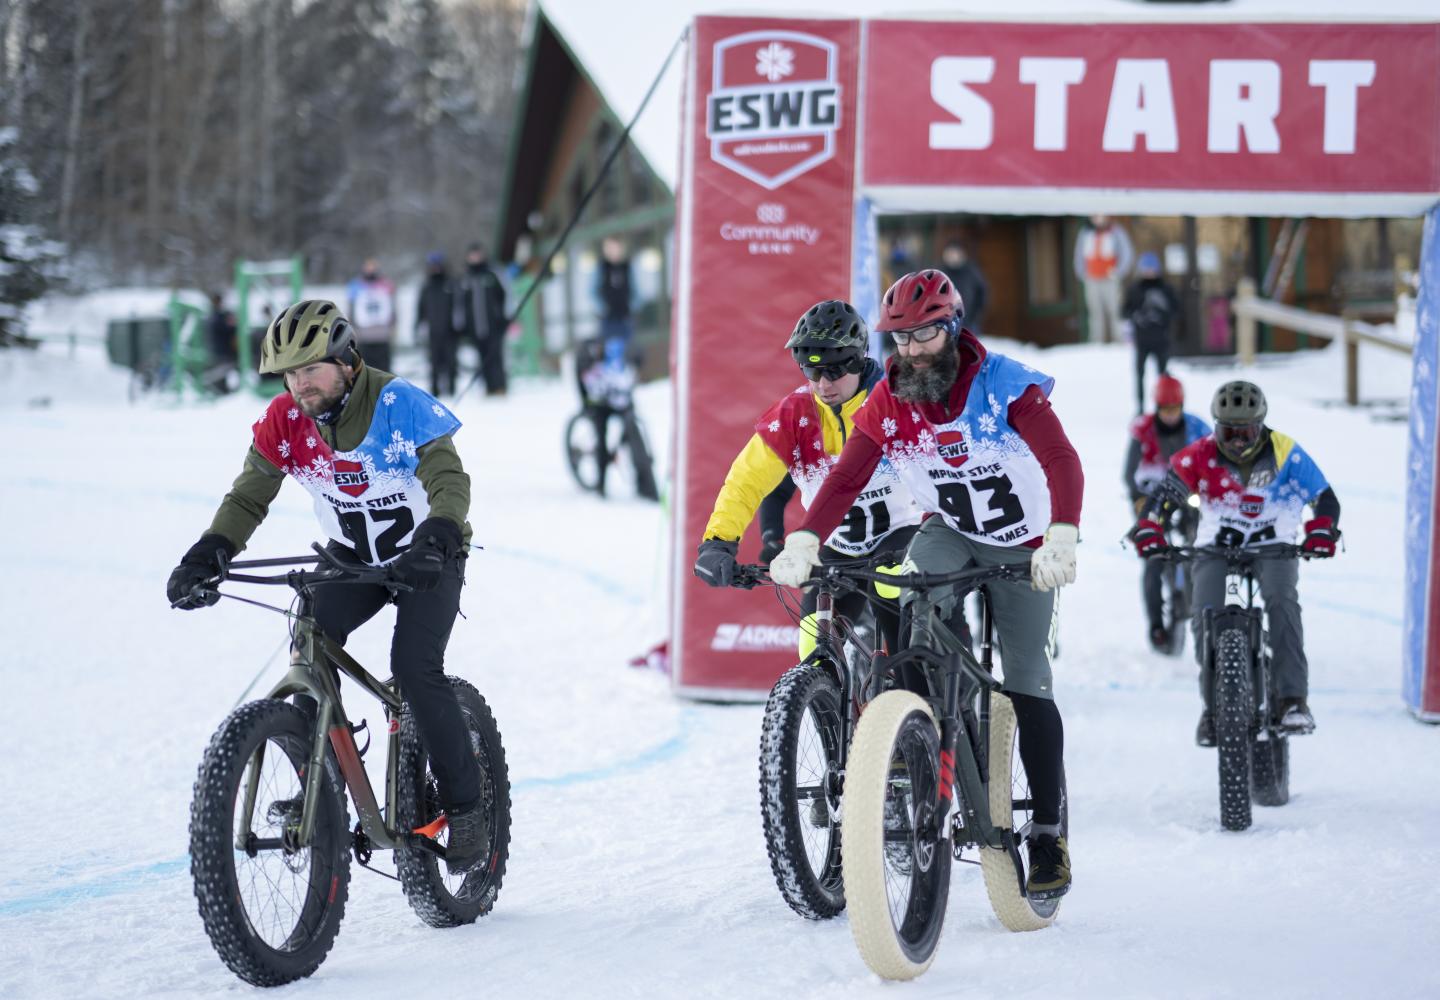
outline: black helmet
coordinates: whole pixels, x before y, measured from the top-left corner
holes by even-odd
[[[1218,449],[1226,458],[1238,463],[1253,457],[1263,443],[1263,427],[1268,408],[1264,394],[1258,386],[1248,381],[1238,380],[1223,384],[1216,392],[1212,402],[1211,413],[1216,425],[1215,436]]]
[[[869,345],[869,330],[865,321],[850,304],[841,300],[827,300],[815,304],[800,317],[786,345],[801,368],[819,368],[844,365],[858,372]]]

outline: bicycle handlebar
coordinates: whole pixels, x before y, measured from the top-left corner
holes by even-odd
[[[1255,547],[1207,545],[1203,546],[1169,546],[1151,558],[1173,561],[1191,561],[1198,558],[1217,557],[1234,566],[1258,560],[1280,558],[1313,558],[1313,553],[1308,552],[1301,546],[1288,543],[1273,543]]]
[[[217,584],[228,581],[272,585],[287,585],[297,590],[316,585],[332,583],[378,584],[395,591],[409,591],[413,588],[392,578],[390,565],[379,566],[347,561],[316,542],[311,544],[316,555],[232,561],[225,563],[217,577],[209,582],[198,584],[191,589],[191,596],[199,598],[208,592],[214,592]],[[323,564],[314,570],[293,569],[286,573],[274,575],[259,575],[233,572],[237,569],[252,569]]]
[[[896,574],[882,573],[868,567],[837,564],[823,565],[815,568],[807,585],[854,586],[858,583],[877,583],[904,589],[923,591],[956,584],[971,586],[991,580],[1007,580],[1015,582],[1032,582],[1029,563],[985,567],[971,567],[961,570],[943,573],[918,573]],[[737,564],[731,586],[742,589],[751,589],[759,585],[771,582],[767,568],[758,564]]]

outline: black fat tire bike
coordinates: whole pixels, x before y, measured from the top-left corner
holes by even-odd
[[[1289,734],[1279,726],[1279,705],[1263,611],[1254,603],[1258,588],[1254,564],[1263,559],[1308,557],[1299,545],[1276,543],[1252,548],[1229,546],[1202,546],[1171,549],[1155,557],[1186,566],[1198,558],[1219,558],[1226,562],[1226,606],[1202,610],[1198,640],[1201,657],[1212,665],[1212,692],[1218,766],[1220,819],[1225,831],[1243,831],[1252,825],[1252,803],[1264,806],[1284,806],[1289,800]]]
[[[993,678],[993,626],[985,582],[1029,582],[1029,565],[968,569],[957,573],[892,575],[838,565],[817,569],[817,647],[812,656],[783,675],[770,695],[761,742],[760,792],[767,846],[780,893],[800,915],[822,920],[848,906],[852,933],[866,965],[886,979],[914,979],[932,964],[943,924],[953,860],[980,864],[991,907],[1007,930],[1038,930],[1053,923],[1061,900],[1026,895],[1027,861],[1021,849],[1031,822],[1032,798],[1018,750],[1014,709]],[[901,631],[910,643],[892,655],[874,654],[847,620],[830,612],[833,595],[841,589],[860,589],[873,582],[914,590]],[[946,585],[980,589],[979,656],[940,620],[928,592]],[[764,579],[761,567],[741,566],[737,585],[750,586]],[[978,849],[978,861],[961,857],[970,846]]]
[[[258,986],[277,986],[311,975],[322,964],[336,937],[347,902],[351,856],[365,868],[376,850],[394,850],[399,881],[414,911],[430,926],[451,927],[471,923],[492,910],[507,866],[510,829],[509,778],[499,732],[484,698],[467,682],[451,677],[480,770],[490,846],[489,858],[469,871],[450,875],[445,867],[446,824],[415,722],[394,682],[377,680],[318,628],[312,617],[314,587],[350,583],[393,584],[386,569],[346,561],[316,545],[319,556],[231,562],[216,579],[195,589],[210,592],[221,581],[290,585],[299,597],[298,613],[274,608],[292,618],[294,658],[289,673],[265,698],[239,706],[218,728],[203,756],[194,788],[190,828],[191,873],[204,929],[223,962],[241,979]],[[368,779],[357,742],[340,697],[338,673],[346,674],[382,703],[388,732],[385,799],[383,810]],[[318,563],[322,566],[273,576],[247,575],[235,570]],[[347,787],[360,819],[351,829],[345,795]]]
[[[568,420],[565,431],[566,458],[572,477],[582,489],[604,495],[613,488],[616,479],[632,484],[636,496],[650,500],[659,500],[659,490],[654,471],[653,456],[644,427],[633,405],[598,413],[594,407],[588,405]]]

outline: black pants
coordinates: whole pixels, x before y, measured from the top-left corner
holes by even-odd
[[[507,389],[507,379],[504,363],[504,331],[492,333],[479,339],[479,348],[482,371],[487,395],[503,395]]]
[[[431,395],[438,397],[444,394],[454,394],[456,389],[457,367],[457,357],[456,346],[452,340],[442,344],[430,344],[429,357],[431,368]]]
[[[1153,354],[1160,375],[1167,374],[1168,362],[1170,355],[1170,338],[1164,333],[1145,332],[1136,330],[1134,338],[1136,386],[1138,413],[1145,412],[1144,380],[1147,358]]]
[[[471,751],[467,731],[454,690],[443,673],[444,654],[458,610],[464,571],[463,559],[457,556],[448,564],[439,587],[429,592],[402,592],[395,597],[397,612],[391,651],[391,671],[416,720],[446,812],[454,813],[473,807],[480,800],[481,790],[478,766]],[[352,631],[375,615],[391,599],[388,591],[380,585],[336,584],[317,588],[314,615],[324,632],[343,646]]]

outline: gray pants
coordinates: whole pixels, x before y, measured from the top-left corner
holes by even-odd
[[[1299,561],[1293,559],[1268,559],[1255,562],[1255,572],[1266,611],[1272,657],[1271,667],[1277,698],[1306,698],[1308,689],[1308,665],[1304,651],[1301,612],[1297,590]],[[1213,679],[1209,665],[1201,660],[1200,626],[1205,608],[1224,609],[1226,565],[1222,559],[1196,560],[1193,566],[1193,616],[1192,621],[1197,659],[1200,663],[1202,696],[1208,709],[1212,707]]]
[[[994,580],[987,585],[1003,672],[1003,690],[1049,700],[1053,699],[1051,660],[1057,615],[1056,593],[1034,591],[1028,584]],[[1025,547],[991,545],[972,540],[949,527],[936,516],[926,521],[910,544],[906,558],[921,572],[954,572],[965,568],[1030,563],[1033,550]],[[959,596],[953,586],[931,592],[943,619],[948,620],[955,611]],[[902,604],[908,604],[914,597],[908,590],[902,597]]]

